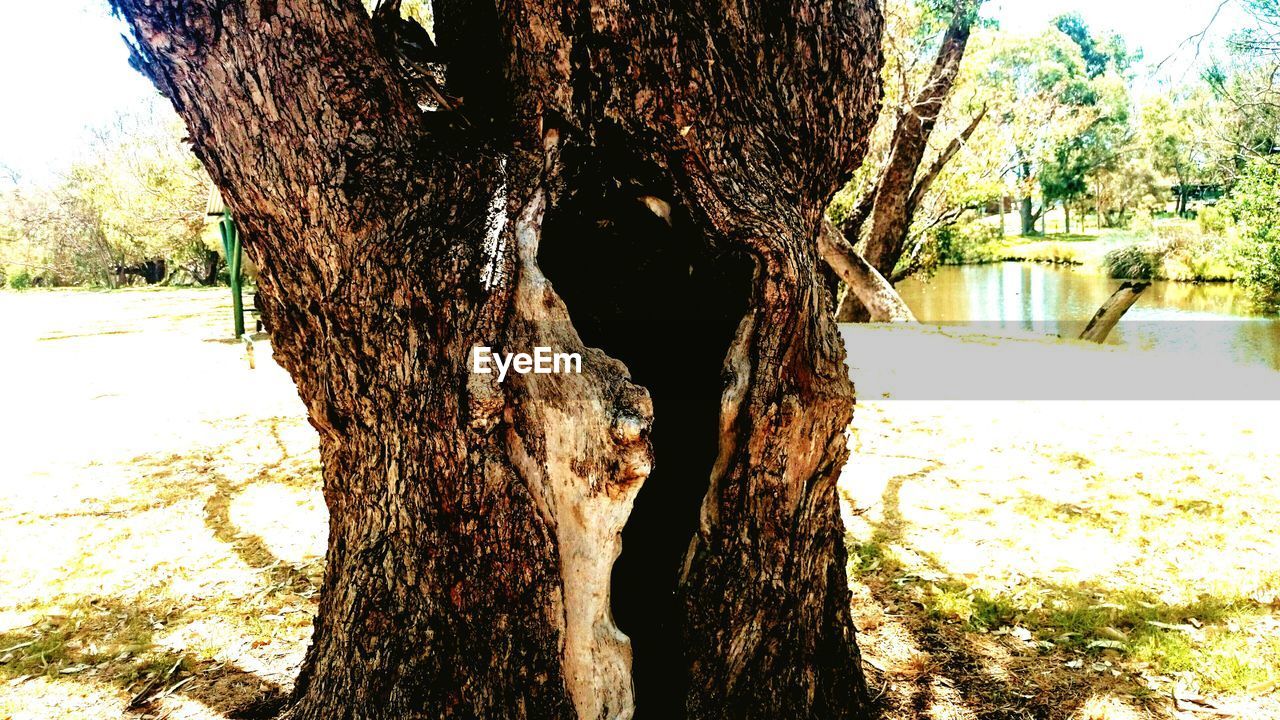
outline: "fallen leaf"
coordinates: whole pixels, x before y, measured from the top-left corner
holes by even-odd
[[[1099,629],[1098,633],[1107,638],[1120,642],[1124,642],[1128,640],[1128,637],[1122,632],[1110,626],[1106,626]]]
[[[1091,649],[1098,649],[1125,650],[1126,646],[1124,643],[1112,640],[1096,640],[1090,642],[1087,647]]]

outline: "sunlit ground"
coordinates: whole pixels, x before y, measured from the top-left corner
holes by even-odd
[[[857,621],[872,689],[892,718],[1051,718],[1280,717],[1273,693],[1280,675],[1280,538],[1280,483],[1275,404],[873,402],[862,403],[855,425],[856,455],[841,485],[851,529],[848,543]],[[225,290],[0,294],[0,315],[6,322],[0,373],[0,718],[213,718],[269,715],[289,688],[305,648],[322,564],[326,517],[321,499],[316,441],[288,379],[261,342],[251,371],[242,345],[218,341],[227,334]]]
[[[244,346],[216,341],[228,334],[229,298],[225,290],[0,294],[0,316],[6,321],[0,446],[0,718],[118,718],[124,712],[171,718],[218,718],[238,709],[269,709],[291,684],[309,633],[323,557],[325,525],[315,436],[286,374],[271,362],[265,343],[256,351],[258,370],[249,370]]]
[[[855,455],[840,486],[849,511],[850,577],[856,578],[856,610],[866,658],[876,671],[875,683],[898,718],[1138,718],[1180,716],[1280,717],[1274,694],[1280,674],[1280,445],[1276,441],[1277,403],[1043,402],[880,402],[863,403],[855,423]]]

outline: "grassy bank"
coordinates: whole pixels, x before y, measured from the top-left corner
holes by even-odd
[[[994,237],[988,232],[986,239],[961,247],[947,259],[954,264],[974,264],[1004,262],[1028,262],[1075,266],[1086,272],[1121,279],[1151,279],[1193,282],[1231,282],[1241,276],[1234,255],[1234,238],[1221,234],[1207,233],[1193,220],[1163,218],[1150,222],[1150,227],[1135,229],[1095,229],[1082,233],[1059,233],[1030,237]]]

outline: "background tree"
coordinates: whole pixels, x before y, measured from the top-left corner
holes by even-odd
[[[222,261],[211,240],[205,216],[210,180],[182,139],[185,132],[178,117],[159,100],[119,116],[108,126],[93,129],[93,138],[80,157],[54,180],[46,184],[16,182],[0,195],[0,225],[10,240],[3,251],[3,264],[11,268],[10,273],[26,272],[46,284],[86,284],[113,287],[126,280],[122,270],[148,273],[147,282],[157,282],[179,271],[184,282],[216,283]]]
[[[1070,206],[1088,193],[1089,188],[1087,176],[1094,168],[1082,138],[1078,136],[1066,139],[1056,149],[1051,160],[1045,164],[1040,179],[1041,192],[1046,206],[1055,202],[1061,202],[1064,212],[1065,231],[1070,234]]]
[[[1092,103],[1080,111],[1089,120],[1078,133],[1062,142],[1052,162],[1046,164],[1046,171],[1040,180],[1046,204],[1062,200],[1068,226],[1070,221],[1069,203],[1085,196],[1092,184],[1094,191],[1094,207],[1099,226],[1113,226],[1121,220],[1113,216],[1109,220],[1102,204],[1101,188],[1111,176],[1132,169],[1127,161],[1142,150],[1132,120],[1132,103],[1127,82],[1113,73],[1091,80],[1093,91]]]
[[[1053,26],[1073,41],[1080,49],[1086,72],[1090,79],[1096,79],[1109,72],[1124,76],[1129,73],[1134,63],[1141,60],[1141,53],[1131,53],[1123,37],[1115,33],[1105,33],[1097,37],[1079,13],[1068,13],[1055,18]]]
[[[435,2],[432,37],[388,24],[399,4],[383,7],[379,32],[355,0],[114,0],[136,40],[134,61],[171,100],[186,122],[196,151],[245,228],[278,358],[292,375],[320,436],[330,523],[327,569],[313,641],[296,686],[291,718],[627,717],[635,706],[647,717],[867,717],[869,711],[850,619],[843,531],[834,490],[854,398],[815,250],[826,205],[862,160],[879,95],[881,17],[874,2],[659,3]],[[476,345],[513,353],[542,345],[584,354],[583,374],[496,377],[471,373],[468,358]],[[439,59],[442,101],[423,97],[437,69],[409,77],[405,66],[425,52]],[[632,693],[631,650],[612,618],[634,639],[637,695]],[[610,582],[620,530],[627,549]]]
[[[1242,246],[1243,263],[1245,271],[1243,280],[1260,307],[1273,312],[1280,309],[1280,165],[1256,158],[1251,163],[1225,203],[1226,210],[1239,225],[1246,242]]]
[[[1257,23],[1233,38],[1237,55],[1232,64],[1213,67],[1206,75],[1206,81],[1220,102],[1227,106],[1230,122],[1222,123],[1227,147],[1231,152],[1232,187],[1224,205],[1244,240],[1240,251],[1245,283],[1261,308],[1280,312],[1280,215],[1280,90],[1275,82],[1280,76],[1280,4],[1273,0],[1244,0],[1245,6]]]
[[[72,188],[62,185],[46,188],[17,185],[0,195],[0,251],[7,283],[17,288],[32,285],[87,284],[112,287],[118,282],[115,267],[124,261],[117,248],[112,246],[103,231],[101,214]]]
[[[99,129],[87,159],[72,166],[67,181],[67,189],[97,210],[106,240],[116,250],[124,266],[159,259],[174,269],[181,268],[189,280],[206,285],[216,282],[221,258],[208,239],[209,227],[205,212],[211,181],[182,139],[184,133],[179,118],[158,103],[118,117],[110,127]]]
[[[888,43],[887,53],[893,60],[886,69],[887,86],[901,88],[900,101],[886,104],[890,116],[881,118],[881,125],[893,128],[882,163],[862,198],[837,221],[841,236],[863,256],[871,268],[882,277],[890,280],[906,249],[913,219],[927,191],[967,139],[972,135],[986,111],[979,111],[970,122],[945,148],[935,152],[931,164],[923,164],[930,151],[930,142],[957,79],[982,2],[978,0],[955,0],[935,5],[897,8],[909,17],[898,25],[908,28],[907,38]],[[858,292],[846,293],[838,314],[841,320],[868,319]],[[848,251],[843,248],[826,256],[833,265],[848,270]],[[935,53],[931,68],[920,78],[918,69],[920,55],[927,57],[926,48]],[[871,275],[845,272],[849,282]],[[833,245],[839,241],[836,235],[830,236]],[[936,37],[942,22],[941,39]],[[887,80],[895,73],[897,82]]]
[[[1177,189],[1177,202],[1175,210],[1180,216],[1187,212],[1190,186],[1203,176],[1198,145],[1204,137],[1197,132],[1191,116],[1189,106],[1193,99],[1186,93],[1175,91],[1150,98],[1142,107],[1141,122],[1144,141],[1155,167],[1173,179]]]
[[[1042,169],[1054,160],[1058,148],[1090,121],[1085,110],[1097,100],[1089,81],[1080,48],[1071,38],[1055,29],[1038,36],[1024,37],[1001,35],[975,59],[975,66],[983,69],[982,83],[992,100],[993,117],[1003,137],[1006,173],[1011,177],[1017,194],[1022,235],[1035,235],[1035,224],[1046,209],[1045,205],[1035,206]]]

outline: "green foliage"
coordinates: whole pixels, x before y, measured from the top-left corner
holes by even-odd
[[[954,265],[993,262],[997,259],[992,247],[999,239],[998,228],[976,221],[969,221],[938,228],[931,235],[933,262],[926,265]]]
[[[1063,201],[1072,201],[1085,195],[1088,190],[1087,175],[1091,168],[1090,160],[1084,149],[1083,135],[1068,139],[1056,148],[1052,158],[1045,166],[1041,174],[1040,181],[1041,190],[1046,202]]]
[[[1087,81],[1075,80],[1070,89],[1072,102],[1088,120],[1078,131],[1061,138],[1044,165],[1040,177],[1041,192],[1046,203],[1079,201],[1090,193],[1091,178],[1097,185],[1106,176],[1133,169],[1125,154],[1136,136],[1131,121],[1129,87],[1122,75],[1128,67],[1129,58],[1121,39],[1100,40],[1095,38],[1078,15],[1066,15],[1055,20],[1055,27],[1077,44],[1085,65]]]
[[[7,283],[10,288],[16,290],[22,290],[30,288],[33,283],[33,279],[30,273],[24,269],[7,275]]]
[[[1243,281],[1260,307],[1274,311],[1280,310],[1280,168],[1265,159],[1257,159],[1250,164],[1224,203],[1222,209],[1236,220],[1241,237],[1240,259],[1243,271]]]
[[[1236,279],[1235,254],[1231,243],[1225,236],[1204,234],[1176,225],[1157,228],[1155,239],[1119,248],[1108,252],[1103,259],[1103,266],[1111,278],[1138,280],[1220,281]]]
[[[1141,53],[1130,53],[1122,36],[1112,33],[1096,38],[1081,15],[1076,12],[1057,17],[1053,22],[1055,28],[1073,40],[1079,47],[1090,78],[1096,78],[1111,70],[1121,74],[1128,72],[1132,65],[1141,59]]]
[[[1223,212],[1214,206],[1207,206],[1198,213],[1197,219],[1200,230],[1203,234],[1210,235],[1225,235],[1227,231],[1229,221],[1229,217]]]

